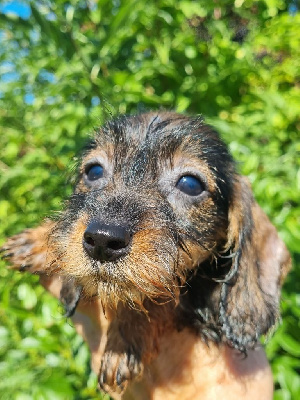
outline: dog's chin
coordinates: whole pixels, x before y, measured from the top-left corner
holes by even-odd
[[[143,310],[144,306],[143,306],[146,295],[142,293],[136,288],[127,286],[123,283],[111,282],[100,281],[98,285],[98,296],[101,300],[102,304],[116,310],[120,303],[134,309]]]
[[[144,306],[146,298],[155,303],[164,303],[178,299],[180,291],[180,286],[177,279],[173,275],[166,271],[159,276],[150,276],[144,273],[143,265],[135,265],[135,268],[129,267],[127,269],[124,263],[119,263],[107,262],[91,266],[88,273],[84,276],[75,278],[79,284],[83,287],[83,296],[89,298],[97,296],[101,301],[104,307],[117,308],[120,302],[130,307],[141,311],[145,311]],[[84,267],[87,273],[87,266]]]

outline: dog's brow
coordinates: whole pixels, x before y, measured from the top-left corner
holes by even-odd
[[[86,154],[92,150],[96,149],[98,145],[96,139],[93,139],[91,140],[87,143],[86,144],[83,149],[83,154]]]

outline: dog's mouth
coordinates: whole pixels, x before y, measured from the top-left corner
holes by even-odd
[[[173,248],[173,255],[164,250],[159,253],[152,248],[151,251],[138,251],[135,244],[130,252],[114,261],[101,261],[85,257],[89,265],[85,265],[84,268],[86,272],[90,271],[90,276],[78,277],[78,280],[83,287],[87,295],[96,291],[103,302],[113,305],[120,301],[125,302],[140,308],[145,298],[149,298],[155,301],[160,298],[167,299],[174,299],[178,297],[180,289],[180,284],[178,281],[178,273],[176,269],[178,266],[176,253]],[[137,248],[141,249],[140,244]]]
[[[179,256],[180,250],[175,238],[166,226],[160,227],[152,221],[136,229],[133,235],[127,238],[127,231],[121,227],[112,224],[108,226],[102,223],[102,226],[88,224],[84,221],[80,221],[74,226],[70,235],[55,235],[54,242],[57,250],[58,258],[56,263],[58,267],[56,272],[64,276],[73,277],[83,289],[84,294],[89,297],[97,294],[104,303],[115,303],[121,301],[128,303],[142,305],[143,299],[148,298],[155,301],[160,298],[167,299],[178,298],[181,287],[184,283],[184,277],[186,266],[186,260]],[[88,234],[84,234],[89,226]]]

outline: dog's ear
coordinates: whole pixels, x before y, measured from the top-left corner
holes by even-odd
[[[43,274],[48,272],[50,261],[54,259],[49,246],[49,236],[55,227],[55,221],[47,220],[41,225],[32,229],[27,229],[17,235],[10,237],[0,250],[3,258],[7,259],[10,264],[10,268],[22,271],[26,271],[35,274]]]
[[[49,274],[55,267],[56,258],[52,253],[49,236],[55,229],[55,222],[47,219],[44,223],[36,228],[26,230],[8,239],[4,245],[0,250],[2,257],[9,261],[12,269],[17,269],[21,271],[26,271],[31,273],[49,277]],[[81,295],[82,287],[76,284],[75,279],[68,277],[61,277],[62,284],[59,297],[65,309],[65,316],[69,317],[73,315],[75,311]]]
[[[279,307],[280,287],[289,269],[291,261],[290,256],[284,244],[266,215],[254,200],[250,186],[246,178],[237,176],[234,186],[234,197],[231,202],[229,213],[228,242],[227,246],[234,251],[232,268],[228,275],[229,279],[221,284],[220,319],[224,334],[231,345],[243,351],[248,347],[254,346],[261,334],[265,334],[278,318],[279,314]]]
[[[76,283],[74,278],[69,278],[66,277],[62,278],[62,286],[60,292],[60,300],[62,303],[64,307],[65,311],[65,316],[67,317],[71,317],[74,313],[75,312],[82,293],[82,286],[81,286],[77,284]]]

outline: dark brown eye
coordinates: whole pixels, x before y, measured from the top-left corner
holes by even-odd
[[[86,176],[89,181],[95,181],[103,177],[103,168],[102,166],[98,164],[93,164],[95,165],[88,166],[85,171]]]
[[[187,176],[183,176],[177,181],[176,186],[176,188],[180,190],[182,192],[190,196],[197,196],[201,194],[205,189],[203,184],[202,183],[197,177],[190,175],[185,175]]]

